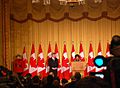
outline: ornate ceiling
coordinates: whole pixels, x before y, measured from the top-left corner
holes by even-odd
[[[51,0],[51,1],[50,5],[43,5],[43,1],[41,0],[40,2],[36,3],[32,3],[32,1],[30,0],[12,0],[11,3],[11,19],[16,21],[19,22],[23,22],[29,20],[27,19],[33,20],[37,22],[41,22],[47,20],[56,21],[60,21],[65,19],[74,20],[72,21],[77,21],[83,19],[94,20],[92,21],[98,20],[104,18],[112,20],[115,20],[120,19],[120,0],[102,0],[102,3],[94,3],[94,1],[92,0],[86,0],[86,4],[82,5],[74,4],[76,5],[60,5],[59,1],[57,0]]]

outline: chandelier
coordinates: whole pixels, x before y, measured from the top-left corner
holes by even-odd
[[[73,4],[78,3],[80,5],[81,4],[85,4],[85,0],[59,0],[61,6],[62,5]]]
[[[60,5],[75,4],[82,5],[86,3],[86,0],[57,0],[60,2]],[[46,5],[50,5],[51,1],[52,0],[43,0],[43,4]],[[93,0],[95,4],[96,3],[101,3],[103,1],[101,0]],[[41,1],[42,0],[32,0],[32,3],[37,3]]]

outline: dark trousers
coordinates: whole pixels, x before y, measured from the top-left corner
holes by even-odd
[[[50,72],[53,72],[55,78],[56,76],[57,78],[57,70],[50,69]]]

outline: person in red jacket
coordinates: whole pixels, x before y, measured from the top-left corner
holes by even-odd
[[[24,66],[22,56],[21,55],[17,55],[13,63],[13,72],[18,73],[20,76],[22,74]]]

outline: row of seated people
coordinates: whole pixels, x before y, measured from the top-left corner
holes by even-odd
[[[40,76],[36,76],[32,78],[31,79],[31,74],[27,74],[26,77],[19,76],[16,74],[11,75],[7,77],[7,78],[3,80],[4,77],[0,77],[0,88],[110,88],[107,82],[106,82],[102,79],[98,77],[93,76],[89,76],[82,78],[81,79],[81,74],[78,72],[76,72],[74,76],[71,77],[71,82],[70,82],[67,80],[63,78],[61,81],[58,77],[54,78],[54,76],[50,74],[46,77],[41,80],[39,77]]]

